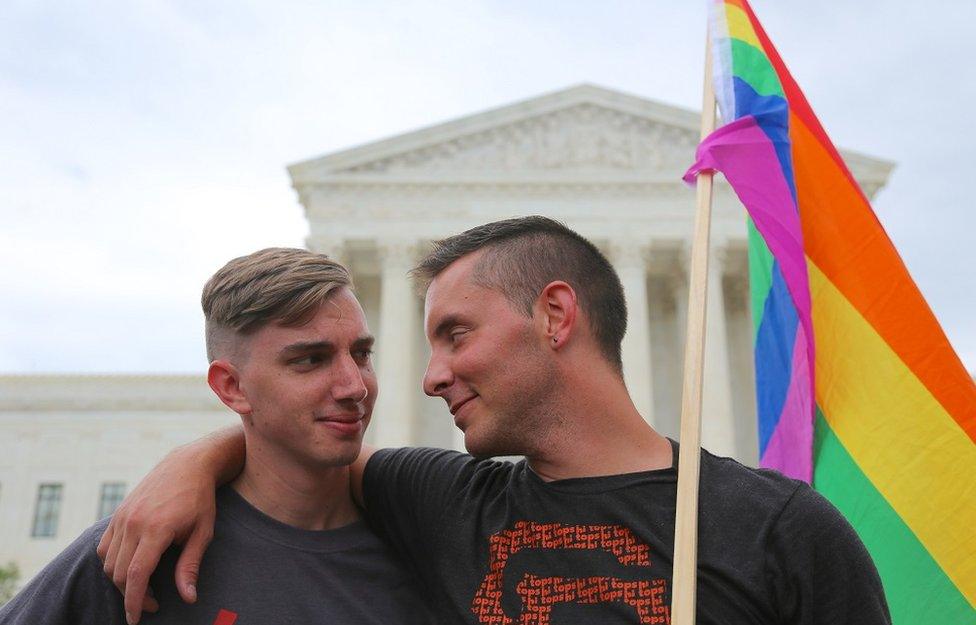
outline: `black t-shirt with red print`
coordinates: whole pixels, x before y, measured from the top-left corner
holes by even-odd
[[[543,482],[524,462],[479,461],[457,452],[422,447],[377,451],[367,466],[363,487],[368,520],[417,570],[427,588],[438,622],[476,625],[602,623],[669,624],[678,445],[674,442],[674,464],[668,469],[622,475]],[[701,469],[697,604],[697,624],[871,625],[891,623],[877,569],[850,525],[831,504],[808,486],[773,471],[752,469],[703,450]]]

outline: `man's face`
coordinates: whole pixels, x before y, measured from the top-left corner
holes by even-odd
[[[425,331],[431,346],[431,357],[423,380],[424,390],[428,395],[442,397],[448,404],[456,425],[464,432],[466,449],[475,456],[528,454],[542,424],[546,423],[545,410],[553,379],[552,365],[542,345],[533,320],[516,311],[506,297],[496,290],[476,285],[472,279],[472,272],[481,252],[475,252],[458,260],[439,274],[428,287],[425,303]]]
[[[377,384],[371,361],[372,338],[369,334],[364,314],[355,296],[346,287],[336,291],[321,305],[307,324],[295,327],[286,327],[273,323],[262,328],[249,337],[245,346],[247,353],[239,367],[239,384],[250,405],[251,412],[244,414],[249,450],[253,447],[272,461],[296,462],[316,468],[349,464],[358,456],[364,431],[369,421],[377,393]]]

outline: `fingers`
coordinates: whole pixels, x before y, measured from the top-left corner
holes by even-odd
[[[141,540],[135,550],[127,567],[124,581],[125,609],[127,622],[131,625],[137,624],[147,600],[156,601],[151,596],[147,597],[147,593],[149,578],[156,567],[162,554],[172,541],[172,535],[165,535],[155,538],[148,536]]]
[[[115,531],[114,526],[115,521],[113,519],[101,540],[97,548],[97,552],[103,563],[103,569],[107,577],[114,580],[115,563],[121,543],[123,530]],[[119,588],[120,592],[124,589]]]
[[[152,588],[148,586],[146,595],[143,601],[142,608],[142,612],[149,612],[154,613],[159,611],[159,604],[154,595]]]
[[[177,588],[185,602],[194,603],[197,598],[196,586],[198,579],[200,564],[204,553],[212,537],[212,522],[204,522],[197,525],[185,544],[177,564],[175,573]]]
[[[110,566],[107,560],[106,566],[112,569],[110,576],[115,586],[124,594],[126,590],[127,578],[130,562],[138,544],[138,531],[127,531],[123,529],[114,540],[109,550]],[[114,550],[114,558],[112,553]]]
[[[100,560],[104,563],[115,532],[114,529],[114,520],[110,520],[110,522],[102,536],[96,548],[96,552]]]

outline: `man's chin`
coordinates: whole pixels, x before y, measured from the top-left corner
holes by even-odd
[[[307,459],[309,464],[318,470],[322,470],[341,467],[347,467],[355,461],[361,451],[361,446],[356,446],[355,449],[345,449],[329,453],[314,455]]]
[[[512,449],[513,445],[509,442],[505,441],[500,441],[489,437],[479,436],[474,432],[469,429],[464,432],[464,443],[467,453],[479,460],[492,458],[502,456],[508,457],[521,455],[521,452]]]

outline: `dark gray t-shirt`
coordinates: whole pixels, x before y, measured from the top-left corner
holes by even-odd
[[[151,583],[162,609],[156,614],[145,614],[140,622],[149,625],[226,625],[342,623],[409,624],[431,622],[412,576],[362,521],[334,530],[316,531],[302,530],[281,523],[256,510],[229,486],[218,491],[215,534],[201,565],[197,603],[189,606],[179,598],[172,577],[179,552],[173,548],[165,553]],[[104,574],[95,549],[107,525],[107,519],[90,528],[36,576],[10,603],[0,609],[0,625],[123,625],[125,621],[121,596]]]
[[[363,479],[368,520],[413,564],[432,594],[432,606],[439,621],[476,625],[600,623],[669,623],[675,513],[677,446],[674,442],[674,465],[667,469],[622,475],[543,482],[526,464],[476,460],[458,452],[422,448],[379,451],[370,459]],[[883,625],[891,622],[876,568],[852,528],[833,506],[807,485],[772,471],[751,469],[703,450],[701,465],[697,624]]]

